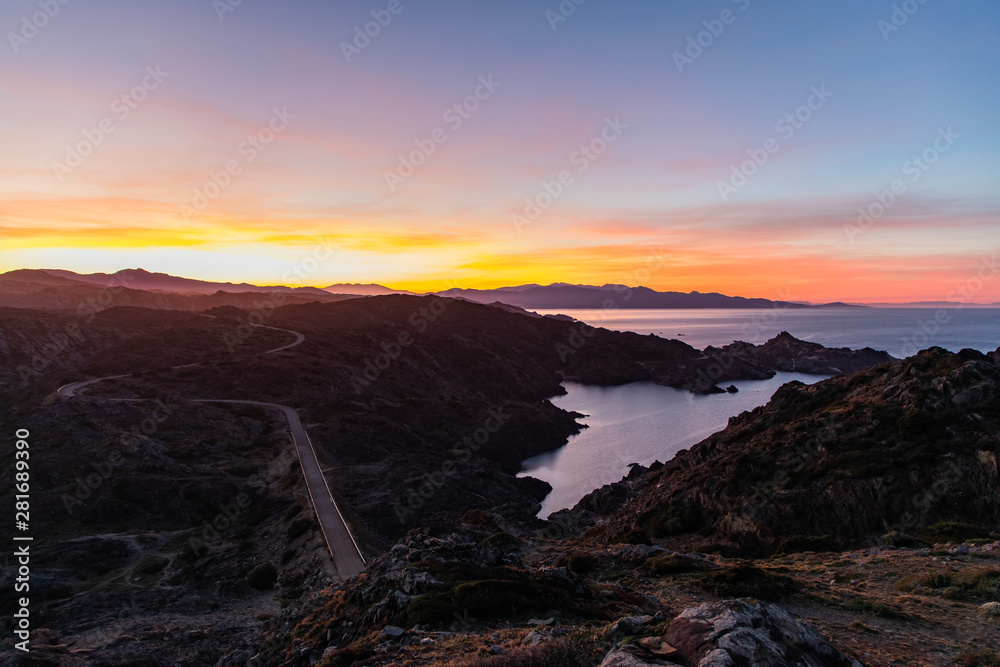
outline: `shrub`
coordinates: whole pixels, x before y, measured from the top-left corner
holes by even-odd
[[[651,539],[646,531],[637,529],[632,529],[622,537],[622,543],[633,544],[638,544],[651,545],[652,543]]]
[[[936,523],[925,528],[921,536],[924,540],[933,543],[964,542],[973,539],[989,537],[989,531],[968,523],[950,521]]]
[[[990,650],[984,650],[974,654],[970,653],[961,654],[957,659],[955,663],[956,667],[1000,667],[1000,655]]]
[[[1000,600],[1000,568],[970,568],[958,572],[944,571],[929,571],[905,577],[896,583],[896,588],[904,592],[912,592],[917,585],[936,591],[948,599],[964,601],[979,601]]]
[[[902,548],[926,548],[931,546],[929,543],[915,537],[896,531],[885,534],[882,539],[887,545]]]
[[[705,561],[686,557],[675,554],[659,556],[648,558],[643,565],[647,569],[653,574],[662,576],[695,572],[703,572],[714,568],[714,565]]]
[[[522,613],[541,612],[556,606],[571,608],[574,602],[565,592],[549,586],[536,584],[527,579],[491,579],[458,583],[448,590],[431,592],[420,596],[409,602],[405,611],[406,622],[412,625],[450,622],[467,614],[479,618],[508,618]]]
[[[520,548],[523,544],[523,540],[515,536],[505,532],[498,532],[484,539],[481,544],[486,547],[495,547],[506,553]]]
[[[272,588],[278,577],[276,568],[272,564],[268,563],[254,568],[246,578],[247,583],[253,588],[259,590],[266,590]]]
[[[557,566],[565,566],[571,571],[580,574],[586,575],[593,571],[597,565],[596,559],[590,554],[583,552],[573,552],[563,556],[557,561]]]
[[[300,518],[290,524],[287,530],[287,536],[289,540],[293,540],[300,536],[310,529],[314,524],[312,520],[307,518]]]
[[[915,620],[917,617],[887,603],[870,598],[858,598],[839,605],[842,609],[858,613],[867,613],[889,619],[900,620]]]
[[[664,508],[653,509],[643,513],[636,521],[636,529],[641,530],[653,538],[665,537],[691,531],[701,526],[701,518],[698,510],[694,505],[682,503],[680,504],[671,504]]]
[[[793,594],[797,588],[795,580],[786,576],[774,574],[749,565],[740,565],[707,572],[702,575],[699,582],[703,589],[720,597],[746,597],[769,601],[779,601]]]
[[[776,554],[789,554],[803,552],[831,552],[839,550],[836,541],[829,535],[817,536],[799,535],[783,537],[779,543],[776,550]]]
[[[574,667],[591,664],[592,657],[586,647],[577,642],[564,639],[557,639],[529,648],[519,648],[499,656],[470,659],[456,664],[455,667]]]

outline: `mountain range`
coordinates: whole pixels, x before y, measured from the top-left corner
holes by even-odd
[[[226,305],[246,307],[249,294],[282,294],[292,303],[339,300],[348,297],[363,297],[415,293],[375,284],[337,283],[324,288],[310,287],[261,286],[244,283],[222,283],[191,279],[137,269],[127,269],[112,273],[81,274],[66,270],[52,269],[39,270],[23,269],[0,274],[0,283],[3,287],[0,302],[2,306],[59,309],[70,308],[74,300],[94,298],[94,294],[113,288],[116,294],[128,294],[127,304],[116,297],[116,305],[195,310],[207,296],[214,298],[207,307]],[[488,304],[498,302],[525,309],[676,308],[785,308],[850,307],[842,303],[818,305],[699,292],[661,292],[649,288],[610,284],[597,286],[555,283],[550,285],[528,284],[487,290],[455,288],[434,293],[441,296]]]

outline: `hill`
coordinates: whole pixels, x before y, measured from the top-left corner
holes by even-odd
[[[106,287],[126,287],[137,290],[171,292],[182,294],[213,294],[220,291],[232,293],[254,292],[263,293],[302,293],[322,296],[324,290],[312,287],[260,286],[244,283],[240,284],[212,282],[174,276],[167,274],[150,272],[140,268],[123,270],[110,274],[103,273],[81,274],[70,271],[52,269],[40,270],[45,273],[75,281]]]
[[[485,303],[497,301],[528,309],[601,309],[616,308],[639,309],[724,308],[806,308],[815,307],[808,304],[724,295],[716,293],[683,292],[661,292],[644,287],[629,287],[622,285],[591,286],[557,283],[546,286],[534,284],[488,290],[480,290],[456,288],[437,293],[438,295]],[[843,304],[830,304],[843,307],[850,307]]]
[[[121,306],[197,312],[220,306],[231,306],[250,311],[272,308],[286,304],[337,301],[356,297],[345,295],[336,295],[312,288],[260,287],[201,282],[138,271],[131,273],[80,275],[62,271],[18,270],[0,274],[0,307],[25,308],[69,311],[88,316],[115,306]]]
[[[997,464],[1000,447],[1000,368],[995,357],[970,350],[952,353],[933,347],[909,359],[893,362],[807,386],[797,382],[784,385],[765,406],[731,419],[727,428],[675,457],[659,470],[593,493],[576,508],[553,518],[558,522],[596,524],[589,534],[605,540],[639,542],[679,535],[699,549],[753,555],[775,553],[796,542],[840,550],[883,544],[926,544],[987,537],[1000,530],[1000,487]]]

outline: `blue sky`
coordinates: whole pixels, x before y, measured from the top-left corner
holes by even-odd
[[[1000,5],[983,1],[906,3],[843,1],[582,2],[564,21],[552,22],[560,2],[400,1],[396,15],[387,13],[390,2],[244,2],[221,15],[212,0],[69,1],[25,40],[24,22],[41,11],[38,1],[11,0],[0,7],[5,43],[0,49],[0,135],[8,149],[0,159],[2,269],[45,266],[94,271],[137,266],[200,278],[276,282],[321,242],[338,248],[308,282],[382,282],[416,289],[537,282],[625,282],[651,253],[669,253],[670,261],[645,282],[652,287],[764,296],[792,288],[804,300],[900,300],[941,298],[998,249]],[[859,213],[899,179],[906,189],[862,234],[849,232]],[[114,101],[143,83],[148,66],[168,73],[123,120],[112,113]],[[579,172],[572,158],[616,117],[626,129]],[[238,148],[268,125],[276,109],[295,116],[251,161]],[[500,83],[455,129],[444,122],[446,110],[473,98],[482,76]],[[775,124],[807,103],[815,89],[833,93],[786,137]],[[393,188],[393,176],[438,127],[447,137]],[[392,17],[349,62],[342,50],[374,17]],[[771,138],[778,148],[742,182],[732,175]],[[906,163],[927,150],[936,160],[913,181]],[[86,133],[110,116],[115,129],[89,148]],[[550,203],[545,188],[565,169],[574,177]],[[217,192],[209,183],[235,159],[240,169]],[[679,72],[674,54],[686,52],[689,38],[704,44]],[[934,143],[947,128],[955,139],[942,152]],[[995,280],[978,300],[1000,300]],[[67,171],[70,152],[89,152]],[[531,219],[531,202],[547,204]]]

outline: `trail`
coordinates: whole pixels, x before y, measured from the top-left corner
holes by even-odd
[[[276,410],[282,413],[287,421],[313,507],[327,546],[339,575],[343,580],[356,575],[365,570],[365,560],[334,499],[322,471],[314,448],[297,413],[292,407],[275,403],[230,399],[191,399],[192,402],[252,405]],[[57,390],[58,395],[65,398],[79,397],[79,390],[103,381],[131,377],[130,373],[68,383]],[[296,341],[263,353],[270,354],[286,350],[301,344],[306,337],[298,332],[261,325],[253,326],[286,332],[295,335]],[[116,402],[139,402],[147,399],[107,399]],[[175,369],[200,366],[200,363],[172,367]]]

